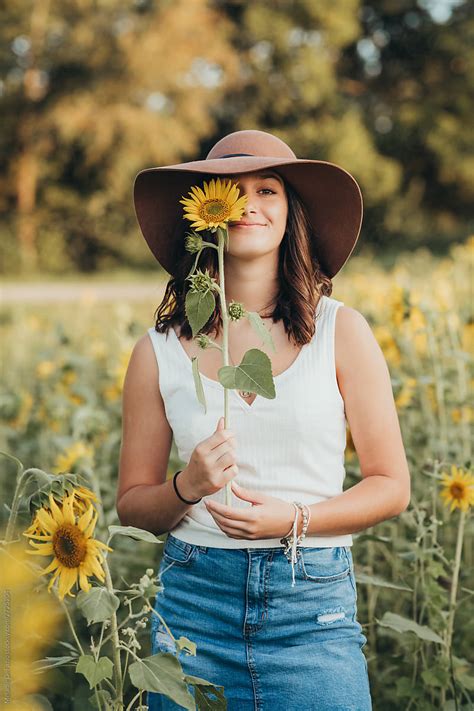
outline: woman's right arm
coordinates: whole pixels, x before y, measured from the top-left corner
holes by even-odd
[[[163,400],[159,388],[158,366],[149,335],[145,334],[137,342],[132,352],[124,383],[122,405],[122,440],[120,454],[118,489],[116,499],[116,508],[121,524],[134,526],[151,531],[157,536],[173,529],[192,506],[181,501],[175,494],[172,479],[166,480],[167,470],[172,440],[172,431],[166,417]],[[182,496],[190,500],[197,499],[182,472],[179,476],[179,489]]]

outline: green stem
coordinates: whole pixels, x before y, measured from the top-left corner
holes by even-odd
[[[223,325],[223,343],[222,348],[223,366],[229,366],[228,339],[228,322],[227,307],[225,295],[224,258],[224,253],[225,231],[221,228],[217,228],[218,242],[219,285],[220,290],[219,292],[221,304],[221,310]],[[229,423],[229,395],[228,388],[224,387],[224,427],[228,429]],[[232,496],[231,482],[228,482],[225,487],[225,502],[227,506],[231,506]]]
[[[456,603],[457,591],[461,560],[466,514],[466,510],[461,510],[459,521],[456,547],[451,590],[448,615],[448,619],[445,642],[446,642],[446,650],[449,656],[452,641]]]
[[[58,597],[60,603],[63,608],[67,618],[72,634],[78,648],[82,655],[84,655],[84,651],[75,630],[69,611],[65,602]]]
[[[214,244],[215,243],[208,242],[203,240],[202,245],[202,247],[206,246],[207,247],[211,247],[217,250],[218,250],[218,245]]]
[[[111,616],[112,645],[112,649],[114,661],[114,668],[115,674],[117,699],[119,703],[119,709],[123,709],[123,683],[120,652],[120,642],[118,632],[118,628],[116,612],[114,611]],[[106,589],[112,594],[114,594],[114,590],[109,567],[105,555],[103,561],[103,566],[105,574]]]
[[[30,476],[38,472],[45,473],[40,470],[35,468],[25,469],[18,478],[7,526],[4,543],[8,543],[12,540],[19,508],[20,502],[24,487]]]
[[[135,696],[132,699],[127,707],[126,711],[132,711],[133,707],[133,703],[139,698],[141,703],[141,696],[143,692],[142,690],[139,690]]]

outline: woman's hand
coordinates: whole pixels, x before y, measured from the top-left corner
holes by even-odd
[[[295,509],[292,504],[281,499],[267,495],[238,486],[234,480],[231,485],[234,495],[243,500],[252,502],[252,507],[244,508],[229,507],[213,500],[204,500],[205,505],[217,524],[228,537],[239,539],[253,539],[281,538],[289,532],[294,521]]]

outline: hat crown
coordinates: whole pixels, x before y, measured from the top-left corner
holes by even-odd
[[[272,134],[258,130],[242,130],[228,134],[217,142],[211,149],[206,158],[208,160],[246,155],[247,156],[272,157],[287,159],[296,159],[296,155],[286,143]]]

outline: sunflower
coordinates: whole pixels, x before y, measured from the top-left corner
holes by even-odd
[[[93,448],[82,441],[78,441],[71,444],[62,454],[57,457],[55,464],[52,470],[54,473],[69,472],[73,471],[74,468],[84,460],[91,462],[93,455]]]
[[[49,496],[50,508],[39,508],[36,515],[41,527],[41,533],[32,534],[25,531],[23,535],[40,542],[28,541],[36,550],[27,552],[34,555],[54,555],[53,559],[47,568],[40,570],[43,576],[55,570],[48,586],[49,592],[57,577],[59,579],[59,596],[61,600],[67,595],[75,597],[70,591],[78,581],[82,590],[89,591],[91,587],[88,577],[94,575],[102,582],[106,579],[102,566],[102,549],[113,550],[102,542],[93,539],[92,535],[97,521],[97,513],[91,503],[76,522],[74,506],[75,492],[65,497],[59,507],[51,495]]]
[[[91,503],[94,504],[99,503],[99,499],[94,492],[83,486],[76,486],[74,489],[74,510],[78,516],[85,512]],[[43,530],[37,512],[36,512],[30,525],[25,532],[26,535],[39,533]]]
[[[442,477],[444,489],[441,493],[441,497],[445,500],[445,505],[451,504],[450,513],[457,507],[466,512],[470,506],[474,504],[474,477],[470,471],[465,472],[453,464],[451,467],[451,474],[443,473]]]
[[[194,222],[190,225],[197,231],[208,229],[214,232],[218,227],[225,228],[228,221],[238,221],[243,213],[247,200],[247,196],[239,197],[239,188],[230,180],[221,182],[220,177],[216,180],[211,179],[209,183],[204,182],[204,189],[197,186],[192,187],[188,197],[179,201],[184,205],[184,218]]]

